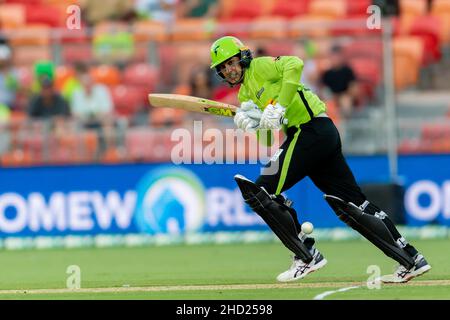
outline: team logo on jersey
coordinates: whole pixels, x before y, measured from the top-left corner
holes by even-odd
[[[217,53],[219,46],[220,48],[220,45],[216,45],[213,49],[214,52],[217,57]]]
[[[263,86],[256,94],[256,96],[259,100],[261,96],[265,89]]]

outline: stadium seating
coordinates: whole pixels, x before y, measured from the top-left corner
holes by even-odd
[[[143,99],[142,97],[143,93],[140,89],[133,86],[118,85],[111,88],[111,93],[115,108],[115,113],[120,116],[131,117],[141,108]]]
[[[346,4],[347,10],[346,14],[348,18],[356,18],[367,17],[367,8],[372,4],[372,0],[348,0]]]
[[[51,29],[47,25],[43,24],[27,24],[26,26],[16,29],[6,30],[5,33],[9,38],[12,46],[30,45],[37,46],[44,46],[50,44]]]
[[[121,82],[121,76],[120,72],[116,67],[109,65],[101,65],[99,66],[93,67],[90,69],[90,73],[93,78],[96,81],[103,84],[110,86],[116,86],[120,84]]]
[[[291,18],[302,15],[306,13],[308,8],[309,0],[300,1],[284,0],[277,0],[271,9],[269,13],[273,16],[281,16],[287,18]]]
[[[262,17],[254,19],[251,23],[250,28],[250,34],[249,34],[252,39],[281,39],[286,37],[287,22],[281,17],[272,17]]]
[[[166,40],[168,36],[167,37],[166,26],[162,23],[157,21],[147,20],[139,20],[134,23],[133,27],[134,33],[133,31],[134,38],[136,42],[143,42],[147,43],[149,41],[154,41],[161,42]]]
[[[426,14],[427,12],[427,1],[425,0],[401,0],[399,1],[400,9],[400,14],[403,15],[421,16]]]
[[[184,19],[178,19],[173,26],[172,29],[171,39],[175,41],[199,41],[206,40],[210,39],[214,31],[214,23],[211,19],[195,18],[186,18]]]
[[[419,72],[420,66],[423,60],[423,52],[424,48],[422,38],[415,36],[405,36],[401,37],[396,37],[393,42],[393,49],[394,57],[397,57],[397,59],[403,59],[398,57],[403,56],[409,63],[409,68],[402,71],[398,70],[400,72],[405,75],[405,79],[406,83],[410,84],[414,84],[418,82]],[[398,80],[401,82],[403,80]]]
[[[450,14],[450,0],[433,0],[431,6],[431,12],[434,13],[443,13]]]
[[[437,18],[430,15],[425,16],[421,16],[415,19],[412,24],[410,29],[409,34],[415,36],[419,36],[423,39],[424,43],[424,57],[423,64],[426,65],[437,62],[441,59],[440,38],[440,30],[441,26],[440,22]]]
[[[92,29],[70,30],[63,28],[53,33],[50,28],[64,26],[65,9],[77,0],[3,0],[0,5],[0,29],[10,38],[14,53],[13,62],[18,71],[20,88],[14,108],[25,110],[33,81],[32,65],[38,60],[54,60],[56,64],[56,86],[60,89],[65,80],[73,74],[73,63],[79,61],[102,64],[90,70],[94,78],[110,87],[116,115],[127,118],[130,125],[137,119],[146,121],[149,127],[162,129],[169,125],[182,127],[186,117],[186,111],[172,109],[150,108],[148,114],[139,119],[140,113],[148,107],[147,94],[158,90],[190,95],[189,79],[193,68],[208,64],[210,42],[220,36],[231,35],[239,37],[252,49],[263,47],[268,55],[297,55],[305,59],[314,59],[319,71],[326,69],[329,63],[329,50],[334,39],[342,42],[346,57],[355,70],[365,98],[373,98],[381,82],[383,57],[382,43],[377,30],[368,30],[365,24],[372,0],[251,0],[244,2],[237,0],[218,0],[220,8],[217,20],[202,18],[179,18],[174,25],[168,26],[161,22],[149,20],[136,20],[130,23],[107,21],[97,23]],[[426,0],[400,0],[400,17],[394,18],[395,34],[393,44],[394,80],[396,90],[402,90],[418,84],[420,71],[442,59],[441,51],[450,44],[450,0],[431,0],[430,11]],[[98,136],[93,133],[70,135],[65,139],[55,141],[55,150],[49,150],[54,163],[86,162],[99,160],[104,163],[114,163],[126,161],[166,161],[168,156],[164,148],[168,148],[167,133],[141,129],[126,137],[126,145],[108,146],[103,155],[98,155]],[[49,156],[42,153],[44,142],[40,133],[12,145],[9,152],[4,154],[0,161],[12,165],[24,165],[46,162]],[[399,146],[400,152],[429,152],[450,151],[449,136],[444,129],[431,124],[423,128],[420,140],[408,139]],[[132,37],[134,49],[133,56],[124,60],[102,59],[93,45],[99,36],[112,34],[123,31]],[[339,112],[334,101],[327,101],[328,112],[336,123],[340,123]],[[314,44],[314,52],[306,55],[304,39]],[[141,154],[138,150],[150,145],[157,146]],[[245,157],[256,156],[246,148]],[[128,148],[132,148],[131,158],[127,157]],[[350,22],[361,27],[349,26]]]
[[[0,28],[12,28],[23,27],[26,22],[25,7],[19,4],[0,4]]]
[[[26,20],[27,24],[42,24],[46,25],[50,27],[56,28],[66,26],[64,25],[65,19],[65,12],[62,12],[59,7],[50,6],[48,5],[44,6],[40,5],[26,5]]]
[[[347,9],[347,4],[345,0],[335,0],[331,1],[325,0],[311,0],[309,4],[308,14],[313,16],[328,17],[334,19],[342,18],[346,15]]]
[[[379,62],[371,58],[354,58],[349,62],[355,72],[356,76],[360,83],[364,96],[365,97],[373,98],[375,95],[375,90],[381,79],[381,71],[379,66]]]
[[[51,59],[51,51],[49,46],[19,46],[14,48],[13,63],[18,66],[30,66],[34,65],[36,61],[47,60]]]
[[[30,166],[33,164],[33,159],[31,154],[21,149],[16,149],[2,154],[0,157],[1,162],[1,166],[6,167]]]
[[[307,14],[309,15],[305,15],[297,16],[292,18],[290,23],[289,36],[293,38],[306,37],[318,38],[325,37],[330,35],[330,30],[333,19],[331,16],[313,15]]]

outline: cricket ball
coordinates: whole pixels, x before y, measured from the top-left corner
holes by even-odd
[[[314,228],[312,223],[310,222],[304,222],[301,226],[301,228],[302,232],[306,234],[310,234],[312,233]]]

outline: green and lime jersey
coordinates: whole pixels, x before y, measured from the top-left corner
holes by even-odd
[[[240,102],[251,100],[262,110],[269,104],[273,104],[278,103],[286,108],[285,117],[289,123],[282,128],[286,131],[287,127],[300,125],[309,121],[315,116],[326,111],[326,105],[320,98],[301,83],[300,80],[303,68],[303,61],[297,57],[293,56],[282,56],[280,57],[261,57],[253,59],[249,67],[245,72],[244,79],[239,91],[238,98]]]

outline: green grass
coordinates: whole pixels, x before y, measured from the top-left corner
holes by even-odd
[[[54,250],[0,251],[0,290],[20,290],[66,288],[67,270],[68,265],[78,265],[81,269],[81,288],[118,287],[127,286],[131,287],[203,285],[266,284],[276,284],[275,276],[289,267],[290,263],[289,252],[280,244],[274,243],[264,244],[243,244],[152,247]],[[357,240],[342,242],[320,242],[317,246],[328,260],[327,266],[290,287],[254,289],[219,289],[205,290],[146,292],[140,291],[91,293],[93,292],[73,292],[36,294],[30,293],[0,293],[0,299],[244,299],[311,299],[322,292],[340,289],[339,282],[365,282],[369,276],[366,272],[368,265],[378,265],[381,269],[382,274],[391,273],[396,263],[367,242]],[[450,240],[423,240],[412,242],[426,257],[433,268],[430,272],[406,285],[382,286],[380,290],[373,290],[363,287],[345,292],[338,292],[324,299],[450,299],[450,285],[413,286],[414,283],[427,280],[450,280],[450,256],[447,254]],[[307,287],[318,283],[324,283],[323,287]],[[327,283],[336,284],[327,287]]]

